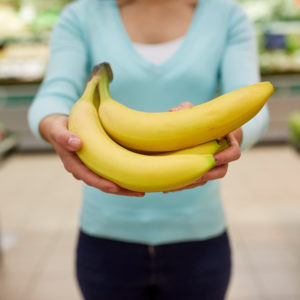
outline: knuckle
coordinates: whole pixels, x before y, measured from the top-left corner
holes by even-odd
[[[238,160],[241,156],[241,151],[239,147],[236,152],[235,159]]]
[[[215,157],[215,158],[217,165],[223,165],[224,163],[224,161],[223,156],[218,155],[218,156]]]
[[[214,179],[220,179],[224,177],[225,177],[226,174],[228,169],[228,164],[225,164],[219,167],[217,172],[214,176]]]
[[[54,135],[53,136],[56,142],[60,144],[63,144],[65,137],[64,133],[62,132],[56,132],[52,134]]]
[[[64,162],[63,165],[64,163],[64,167],[68,172],[72,173],[72,165],[68,162]]]
[[[109,186],[111,185],[107,186],[104,188],[105,192],[109,193],[114,194],[120,191],[119,190],[117,187],[113,186]]]
[[[79,175],[74,173],[72,173],[73,177],[77,180],[80,180],[81,179]]]
[[[57,133],[54,128],[51,128],[49,131],[49,133],[50,139],[55,140],[53,141],[57,142]]]
[[[225,177],[226,174],[228,170],[228,165],[225,165],[223,169],[222,167],[221,176],[221,178]]]

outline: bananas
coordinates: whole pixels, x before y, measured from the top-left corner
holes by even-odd
[[[152,155],[147,155],[134,152],[121,146],[109,137],[103,127],[99,117],[97,109],[99,105],[99,101],[98,84],[101,91],[101,102],[103,97],[108,97],[107,90],[101,90],[112,74],[108,73],[107,65],[102,65],[95,66],[92,76],[89,81],[82,96],[73,106],[69,116],[69,120],[68,124],[69,130],[78,135],[82,141],[82,147],[77,153],[78,156],[86,166],[99,175],[116,183],[120,186],[127,189],[140,192],[157,192],[166,191],[183,187],[194,182],[206,172],[215,166],[216,163],[213,154],[227,146],[226,140],[221,140],[220,142],[214,141],[188,149],[175,152]]]
[[[110,98],[109,85],[113,78],[113,74],[109,64],[104,63],[96,66],[81,98],[75,103],[70,112],[68,126],[70,131],[78,135],[82,141],[82,147],[76,154],[86,166],[97,174],[129,190],[140,192],[161,192],[180,188],[193,183],[205,173],[216,165],[213,154],[223,150],[228,147],[227,141],[223,136],[250,120],[261,109],[275,89],[270,82],[264,82],[243,88],[216,98],[209,102],[187,109],[173,112],[159,113],[152,113],[140,112],[129,108]]]
[[[150,113],[133,110],[112,99],[109,92],[109,84],[113,77],[112,71],[109,64],[104,63],[101,72],[101,82],[99,86],[99,90],[101,101],[99,108],[99,115],[104,128],[115,141],[127,148],[143,151],[172,151],[189,147],[205,143],[222,137],[241,126],[248,121],[258,113],[272,94],[274,90],[273,85],[269,82],[263,82],[248,86],[223,95],[205,103],[187,109],[171,112]]]

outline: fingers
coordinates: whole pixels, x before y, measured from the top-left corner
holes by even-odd
[[[82,172],[80,176],[84,176],[83,182],[84,181],[87,185],[93,186],[101,190],[106,193],[114,194],[118,195],[129,196],[142,197],[146,194],[145,193],[132,191],[125,189],[110,181],[106,179],[99,176],[87,169],[86,172]]]
[[[65,149],[69,151],[75,152],[79,150],[81,148],[82,144],[82,143],[79,137],[72,133],[67,130],[65,130],[60,132],[53,137],[56,142]]]
[[[77,151],[81,148],[82,144],[82,143],[79,137],[73,133],[68,130],[67,125],[67,118],[62,118],[58,120],[53,125],[50,134],[51,138],[57,143],[65,149],[73,152]]]
[[[163,193],[174,192],[194,188],[205,184],[210,181],[223,178],[227,174],[228,168],[228,164],[231,162],[239,159],[241,155],[240,144],[242,133],[240,128],[230,133],[226,136],[229,141],[229,147],[222,151],[214,155],[216,162],[216,167],[212,168],[211,170],[207,172],[199,179],[192,184],[184,187],[180,189],[177,189],[165,192]]]
[[[194,106],[192,103],[188,102],[184,102],[179,105],[170,109],[169,112],[171,112],[183,109],[190,108]]]
[[[74,176],[77,180],[80,180],[88,185],[92,186],[101,190],[104,192],[113,194],[131,196],[141,197],[145,195],[145,193],[138,192],[132,191],[125,189],[110,181],[98,175],[93,172],[86,166],[82,163],[75,153],[70,153],[68,154],[66,153],[61,156],[65,169]]]
[[[204,185],[209,181],[210,181],[223,178],[226,174],[228,170],[228,164],[225,164],[221,166],[218,166],[205,173],[204,175],[192,184],[191,184],[179,189],[172,190],[165,192],[164,193],[181,191],[187,189],[191,189],[200,186]]]
[[[145,193],[138,192],[127,190],[108,180],[99,176],[88,168],[79,158],[75,152],[81,148],[82,142],[78,136],[68,130],[68,116],[57,114],[45,117],[40,128],[41,132],[52,145],[59,156],[66,170],[73,175],[76,179],[84,182],[89,185],[99,189],[104,192],[118,195],[135,196],[140,197],[145,195]]]
[[[214,155],[217,165],[218,166],[223,165],[228,163],[239,159],[241,155],[241,153],[240,146],[238,142],[234,137],[234,136],[229,134],[227,137],[229,140],[229,147],[226,149]]]
[[[228,164],[223,164],[223,165],[213,168],[209,171],[204,174],[201,178],[202,181],[209,181],[224,178],[228,170]]]

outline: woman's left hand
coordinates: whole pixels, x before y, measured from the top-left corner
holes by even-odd
[[[180,189],[172,190],[163,193],[179,191],[186,189],[189,189],[204,185],[209,181],[223,178],[227,172],[229,163],[239,159],[241,155],[240,145],[242,138],[242,131],[240,128],[233,131],[226,136],[229,142],[229,147],[221,152],[214,155],[216,162],[216,166],[204,174],[203,176],[193,183]],[[193,106],[190,102],[184,102],[178,106],[171,109],[170,111],[174,111],[186,108],[189,108]]]

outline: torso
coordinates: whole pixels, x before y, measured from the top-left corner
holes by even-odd
[[[145,44],[154,44],[167,42],[178,38],[184,36],[187,31],[193,18],[195,8],[197,4],[198,0],[138,0],[134,1],[127,0],[123,1],[120,1],[119,7],[123,24],[131,40],[134,42]]]

